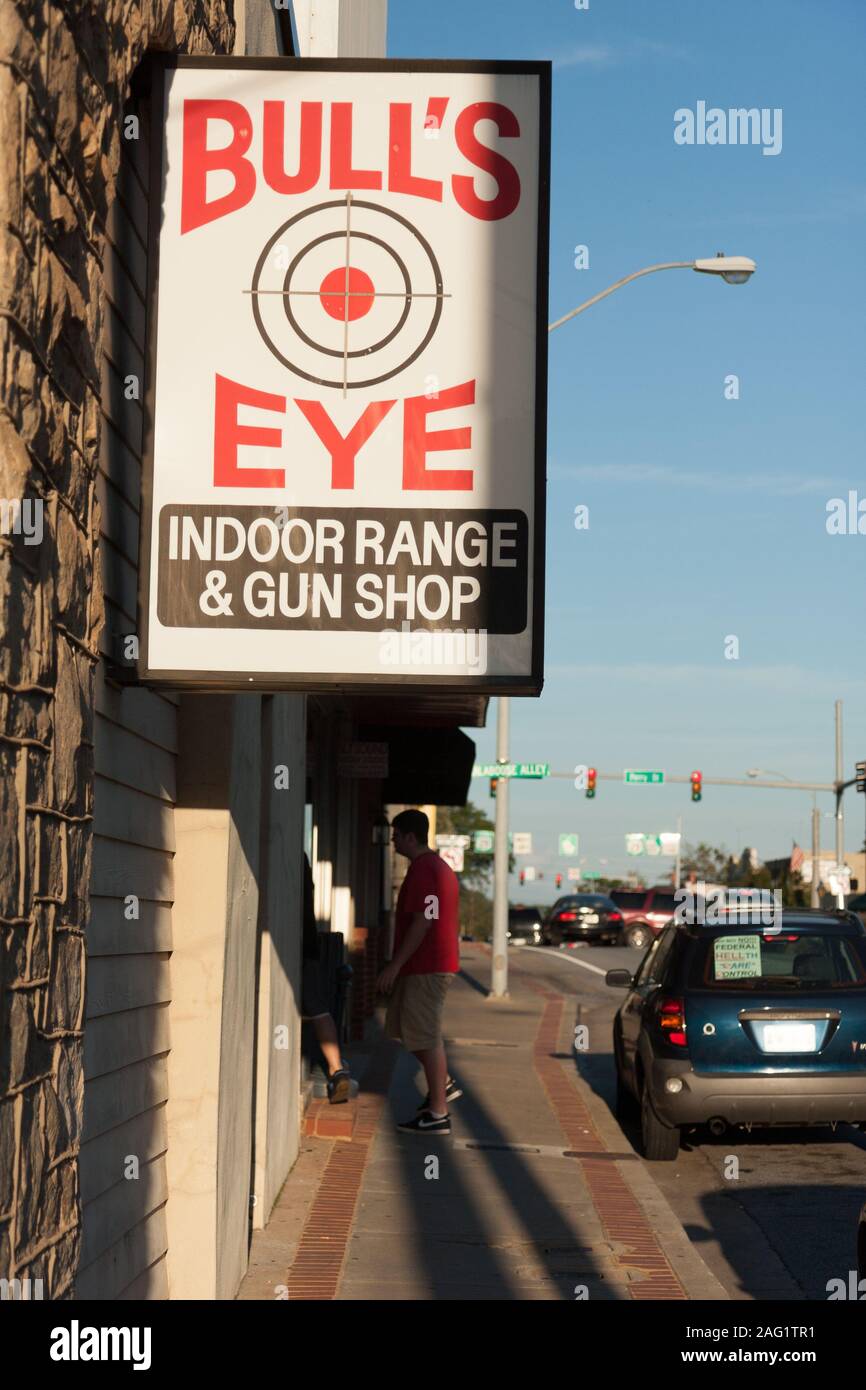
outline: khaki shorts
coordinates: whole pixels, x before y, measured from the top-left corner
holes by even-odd
[[[409,1051],[415,1052],[435,1048],[442,1040],[442,1018],[446,995],[454,977],[451,973],[413,974],[398,977],[388,1001],[385,1028],[386,1036],[400,1040]]]

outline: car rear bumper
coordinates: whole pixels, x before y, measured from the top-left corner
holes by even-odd
[[[583,927],[576,924],[565,924],[552,926],[549,933],[550,938],[556,942],[565,941],[594,940],[601,938],[618,938],[620,934],[619,924],[611,925],[599,923]]]
[[[866,1122],[866,1070],[861,1074],[841,1073],[822,1075],[737,1075],[697,1074],[684,1060],[655,1058],[651,1069],[651,1094],[654,1107],[661,1120],[671,1125],[700,1124],[718,1117],[733,1125],[742,1123],[799,1125],[812,1123],[849,1122]],[[665,1081],[676,1076],[682,1081],[682,1090],[674,1094],[665,1090]]]

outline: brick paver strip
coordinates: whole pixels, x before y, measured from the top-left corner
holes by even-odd
[[[521,971],[521,981],[546,1000],[536,1035],[533,1052],[535,1070],[570,1146],[585,1153],[598,1151],[599,1160],[588,1156],[579,1160],[590,1195],[608,1238],[627,1248],[614,1256],[620,1267],[642,1271],[646,1278],[629,1283],[629,1295],[635,1299],[685,1300],[687,1296],[657,1240],[646,1216],[630,1188],[614,1165],[601,1159],[607,1150],[584,1103],[556,1057],[565,1001],[563,995],[538,984]]]
[[[288,1300],[335,1300],[344,1263],[365,1168],[383,1109],[398,1048],[392,1043],[383,1043],[375,1050],[362,1079],[362,1090],[356,1101],[350,1103],[356,1110],[351,1138],[333,1142],[333,1148],[301,1234],[295,1257],[287,1275]]]

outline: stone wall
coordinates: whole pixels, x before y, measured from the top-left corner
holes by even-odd
[[[120,162],[121,114],[132,74],[147,50],[230,53],[234,39],[233,0],[0,0],[0,502],[29,501],[20,516],[8,505],[0,509],[0,1157],[0,1277],[41,1279],[45,1298],[69,1296],[81,1241],[78,1166],[83,1084],[84,967],[92,836],[94,676],[103,608],[96,543],[99,527],[95,490],[100,444],[100,373],[104,312],[102,287],[106,221]]]

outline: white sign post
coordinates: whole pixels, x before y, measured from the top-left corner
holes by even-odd
[[[542,682],[549,120],[549,63],[267,61],[179,57],[156,68],[154,94],[157,177],[152,191],[140,609],[140,678],[149,683],[203,688],[376,689],[406,691],[406,685],[537,695]]]

